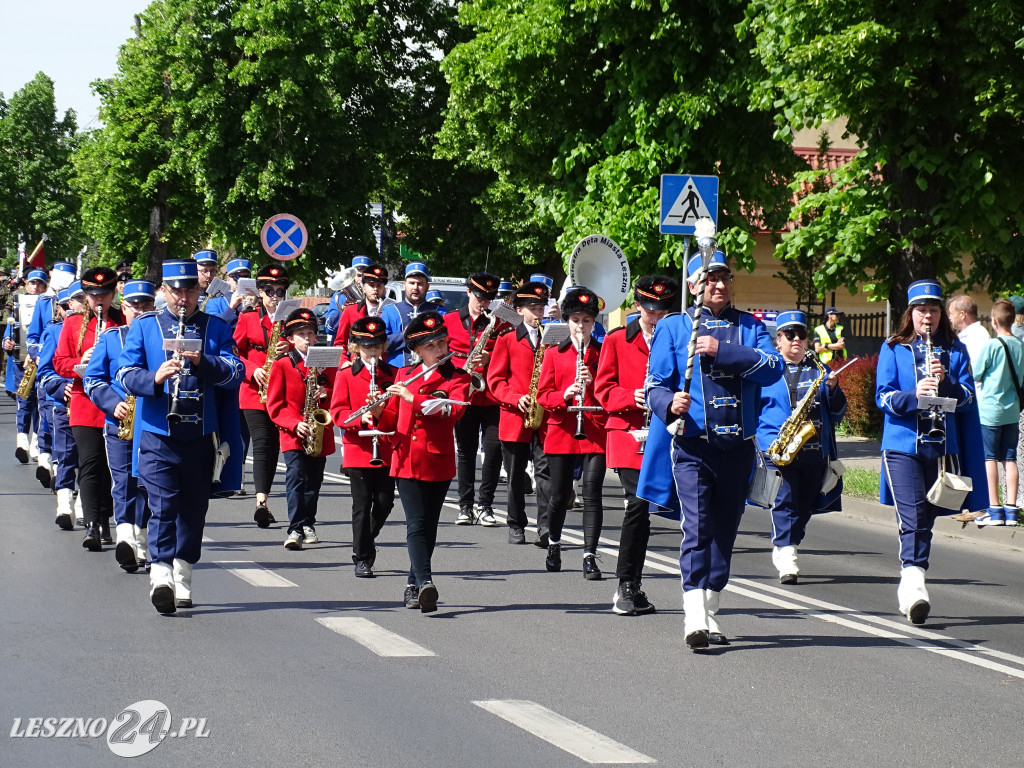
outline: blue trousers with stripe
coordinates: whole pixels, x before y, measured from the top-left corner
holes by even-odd
[[[772,511],[773,546],[798,546],[802,541],[806,532],[806,527],[812,515],[821,490],[826,461],[818,449],[806,449],[798,454],[796,460],[787,466],[779,467],[782,483]]]
[[[934,521],[937,517],[950,514],[950,510],[933,506],[925,496],[938,477],[938,461],[934,458],[927,458],[886,449],[882,456],[882,467],[887,477],[894,501],[899,529],[899,556],[903,566],[918,566],[928,569]],[[946,457],[946,472],[960,473],[959,456],[951,455]]]
[[[115,522],[119,524],[128,523],[145,529],[147,522],[147,508],[144,494],[140,492],[137,478],[132,475],[132,440],[120,440],[117,436],[117,427],[106,423],[104,430],[104,435],[112,482],[112,494]]]
[[[55,490],[69,489],[74,490],[76,483],[76,479],[78,464],[78,451],[69,422],[66,404],[58,403],[53,406],[53,457],[57,462],[57,467],[54,486]]]

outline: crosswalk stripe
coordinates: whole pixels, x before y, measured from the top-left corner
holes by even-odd
[[[257,587],[297,587],[297,584],[252,561],[214,561],[216,565],[221,567],[250,584]]]
[[[591,764],[655,764],[656,760],[621,744],[593,730],[562,716],[535,702],[519,700],[485,700],[472,702],[477,706],[492,713],[547,742]]]
[[[364,618],[356,617],[317,617],[316,621],[331,630],[355,641],[381,657],[434,657],[435,653]]]

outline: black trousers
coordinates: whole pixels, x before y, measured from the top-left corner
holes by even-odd
[[[99,427],[73,426],[72,431],[78,452],[78,480],[86,526],[97,524],[113,516],[112,482],[107,458],[103,429]]]
[[[620,535],[620,542],[616,574],[620,581],[641,581],[650,535],[650,522],[649,503],[637,497],[636,492],[640,473],[638,469],[619,468],[619,476],[626,500],[626,508]]]
[[[547,454],[544,453],[540,438],[535,433],[530,443],[502,442],[502,453],[508,480],[507,502],[508,526],[523,529],[528,525],[525,507],[525,491],[528,464],[532,456],[534,464],[534,483],[537,506],[537,521],[538,536],[548,532],[548,511],[550,500],[550,473]]]
[[[450,486],[450,481],[426,481],[413,479],[397,478],[398,491],[405,512],[407,533],[407,548],[410,560],[410,570],[407,584],[419,587],[432,580],[431,558],[436,542],[438,524],[445,497]]]
[[[286,477],[285,486],[288,505],[289,521],[288,533],[301,532],[304,526],[315,527],[319,496],[323,481],[326,457],[312,457],[307,455],[304,450],[289,450],[284,452],[286,468]]]
[[[250,433],[253,462],[254,493],[269,495],[276,472],[276,468],[280,453],[280,438],[278,429],[265,411],[254,409],[242,409]]]
[[[472,507],[476,503],[488,507],[492,505],[500,474],[502,455],[498,433],[500,410],[499,405],[470,405],[455,426],[455,434],[457,445],[457,473],[460,508]],[[482,433],[483,457],[479,494],[475,494],[475,484],[477,453]]]
[[[372,467],[347,469],[351,484],[352,510],[353,562],[365,561],[374,564],[376,552],[373,543],[393,510],[395,494],[395,479],[390,476],[389,467]]]
[[[584,504],[583,513],[584,552],[596,553],[603,524],[603,512],[602,493],[604,476],[606,468],[606,459],[603,453],[589,453],[581,456],[573,454],[548,454],[551,485],[548,520],[551,541],[560,541],[570,498],[577,459],[582,461],[582,492]]]

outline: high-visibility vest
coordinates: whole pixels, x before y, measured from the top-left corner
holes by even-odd
[[[817,335],[819,343],[826,347],[833,342],[824,323],[815,328],[815,334]],[[827,364],[832,361],[836,351],[825,349],[818,354],[821,362]],[[837,340],[843,337],[843,326],[838,324],[834,330]]]

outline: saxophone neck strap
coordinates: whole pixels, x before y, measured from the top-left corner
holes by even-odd
[[[790,363],[786,363],[785,377],[789,394],[791,409],[795,408],[799,400],[798,393],[798,388],[804,368],[807,362],[805,357],[799,364],[794,364],[797,366],[795,373],[790,373]]]

